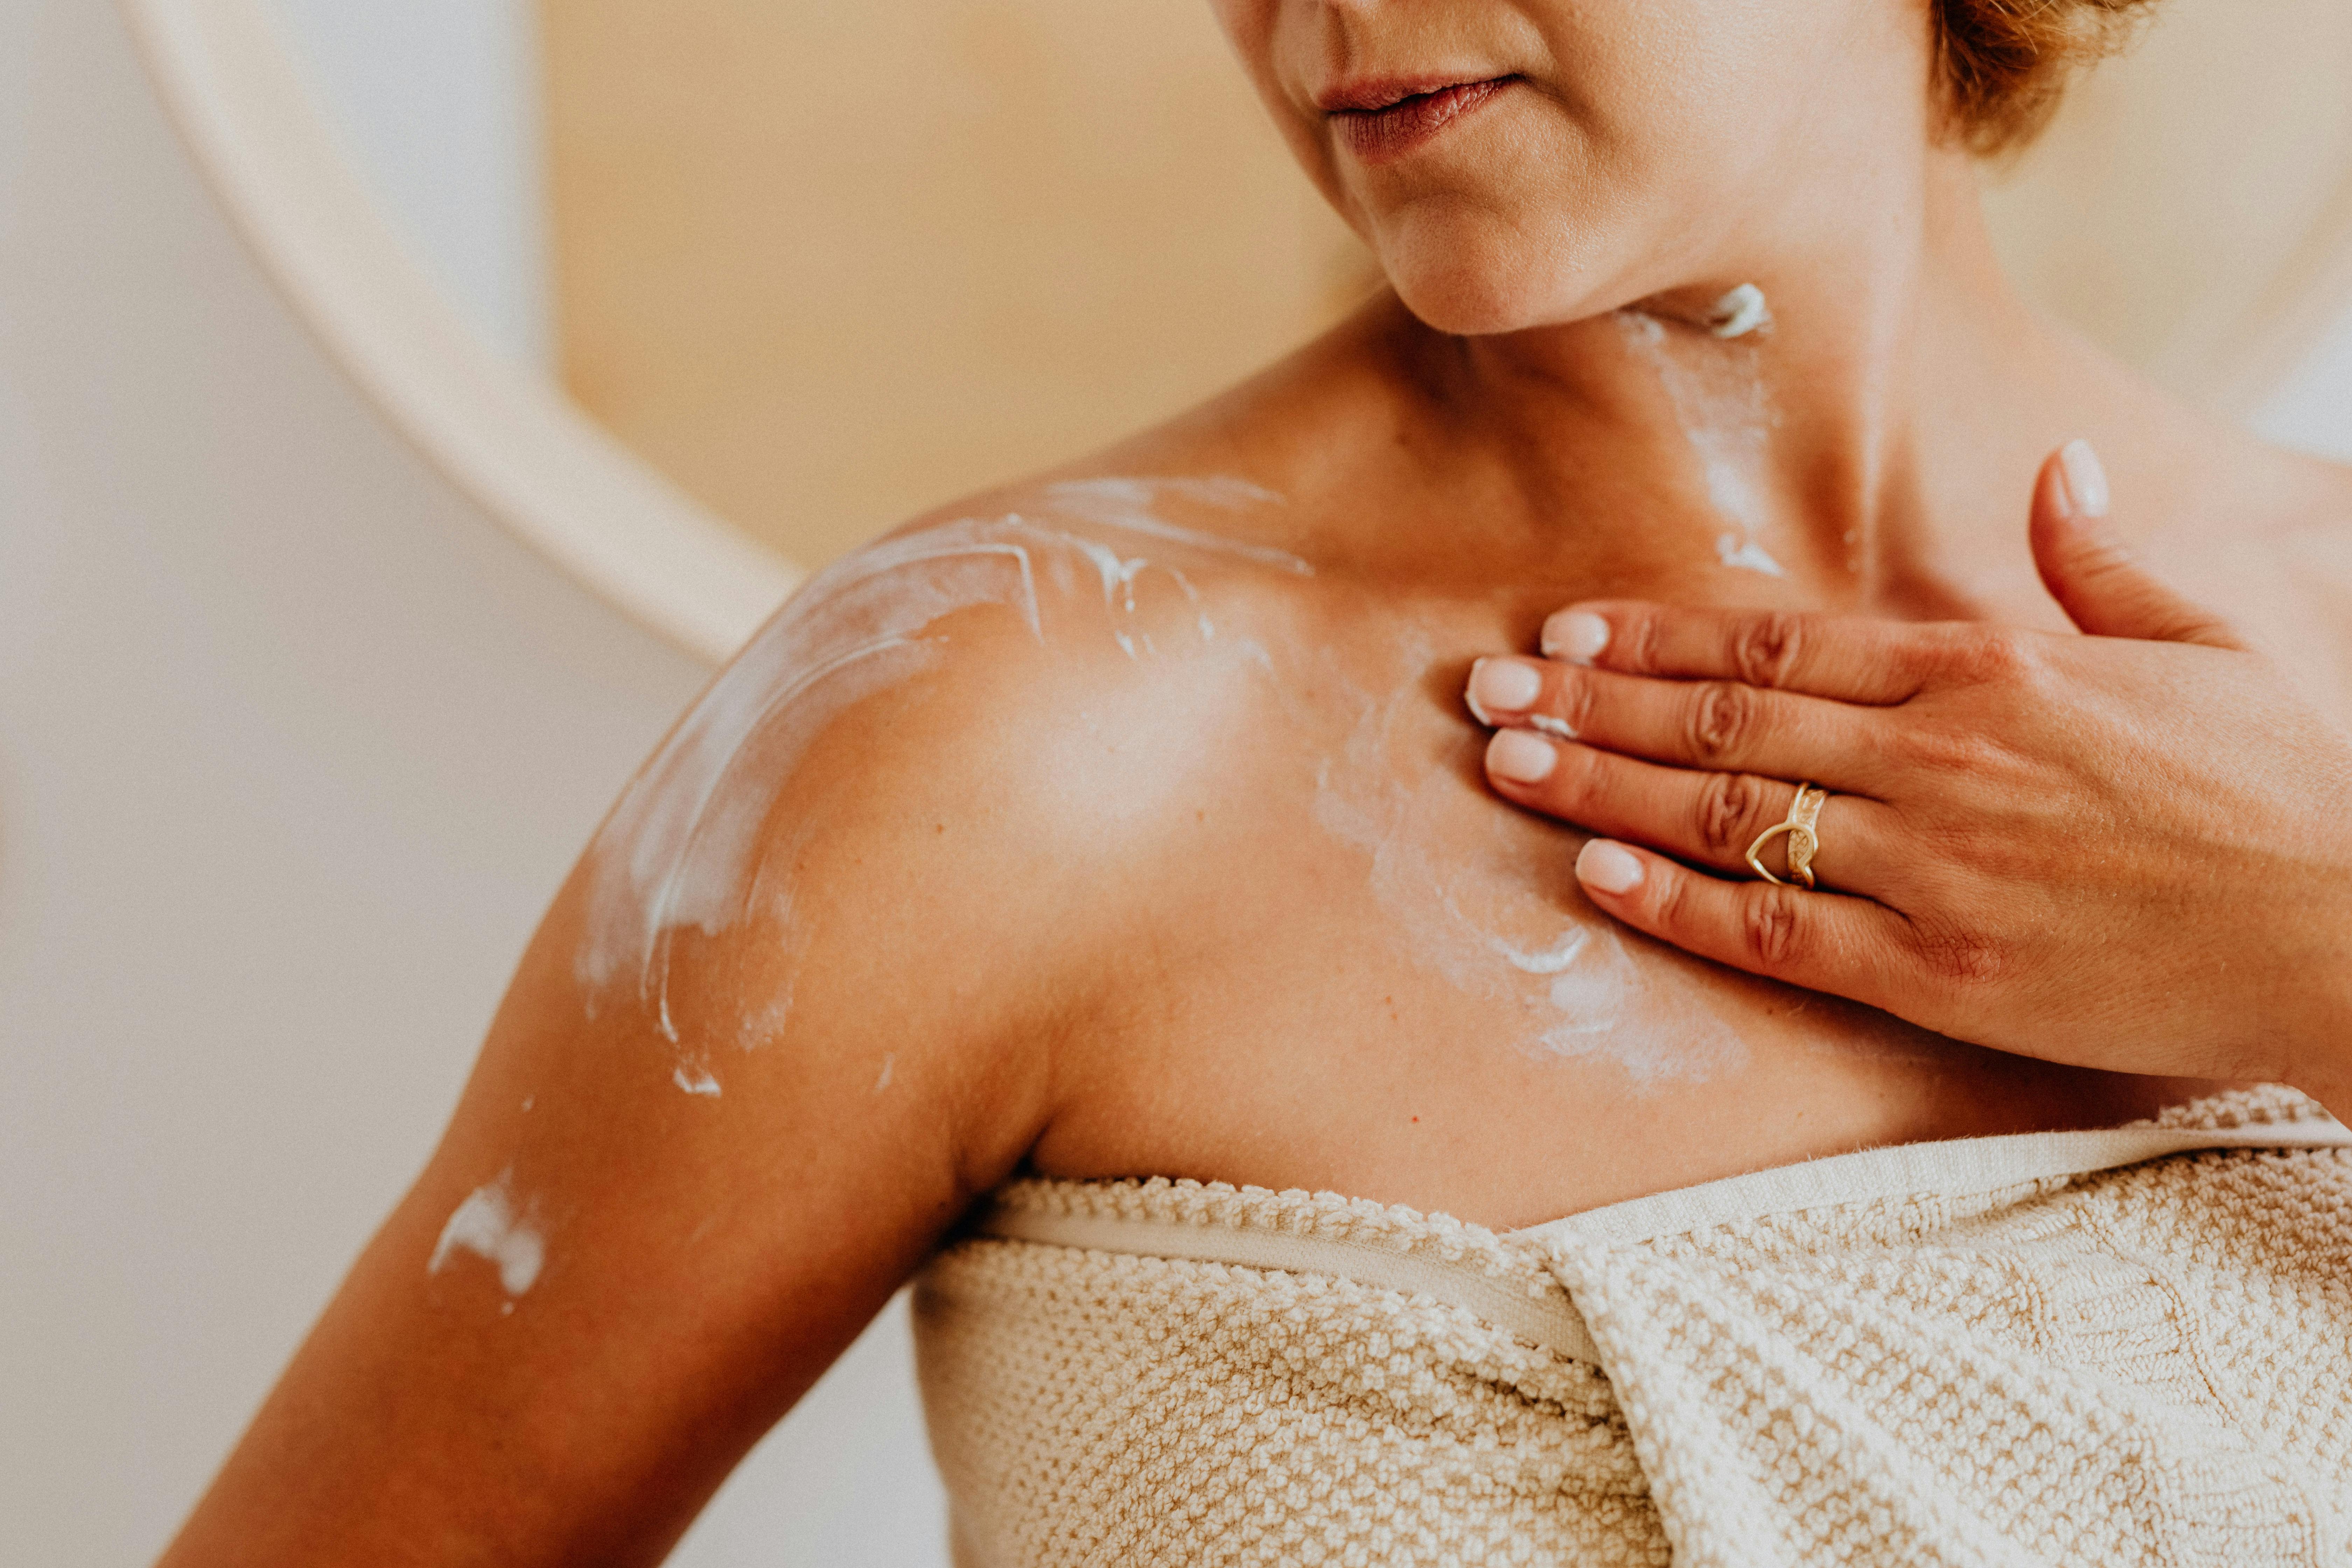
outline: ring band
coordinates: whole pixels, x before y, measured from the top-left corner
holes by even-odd
[[[1830,794],[1808,782],[1800,784],[1786,819],[1759,835],[1748,849],[1746,858],[1749,867],[1763,879],[1775,885],[1798,885],[1811,891],[1817,884],[1810,863],[1819,848],[1818,816]],[[1787,835],[1788,878],[1785,882],[1764,866],[1759,854],[1774,838]]]

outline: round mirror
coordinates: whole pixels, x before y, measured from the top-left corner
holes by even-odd
[[[1203,397],[1322,328],[1376,283],[1368,258],[1288,162],[1202,5],[1133,0],[932,0],[927,5],[747,6],[702,0],[548,0],[534,11],[421,0],[123,0],[178,121],[265,263],[346,365],[422,448],[499,517],[626,611],[712,659],[730,652],[803,573],[926,506],[1093,447]],[[2179,393],[2237,412],[2260,400],[2352,292],[2352,12],[2338,0],[2168,0],[2140,47],[2083,82],[2051,135],[2015,168],[1988,172],[1998,243],[2031,296]]]

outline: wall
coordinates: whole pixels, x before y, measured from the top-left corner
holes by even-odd
[[[268,0],[268,6],[317,89],[318,104],[395,223],[478,331],[519,362],[541,366],[554,363],[536,14],[530,0],[397,0],[394,3],[355,3],[352,0]]]
[[[1322,328],[1370,291],[1370,258],[1295,165],[1200,0],[927,0],[921,5],[746,5],[738,0],[541,0],[560,353],[569,390],[619,437],[711,509],[813,567],[929,507],[1084,453],[1207,397]]]
[[[2267,439],[2352,463],[2352,309],[2345,310],[2335,325],[2316,339],[2302,362],[2249,421],[2252,427]]]
[[[173,142],[109,6],[89,0],[0,2],[0,1559],[56,1568],[137,1563],[159,1551],[352,1258],[429,1149],[536,915],[621,782],[702,679],[704,671],[625,624],[471,510],[385,432],[263,286]],[[680,1553],[684,1563],[939,1563],[941,1520],[911,1400],[902,1323],[885,1321],[740,1473]]]

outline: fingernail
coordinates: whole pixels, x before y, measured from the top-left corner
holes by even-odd
[[[1622,846],[1605,839],[1590,840],[1579,856],[1575,868],[1577,876],[1585,886],[1606,895],[1622,895],[1638,886],[1643,879],[1642,861]]]
[[[1570,610],[1554,615],[1545,622],[1540,645],[1545,656],[1587,666],[1607,647],[1611,635],[1610,624],[1601,616],[1586,612]]]
[[[2102,463],[2092,445],[2084,438],[2070,440],[2060,451],[2060,468],[2070,516],[2084,519],[2103,519],[2108,515],[2111,503],[2109,480]]]
[[[1541,691],[1541,675],[1532,667],[1522,662],[1501,659],[1481,659],[1474,666],[1466,695],[1467,705],[1482,722],[1494,723],[1490,714],[1496,711],[1518,712],[1535,703]]]
[[[1558,754],[1551,743],[1524,731],[1506,730],[1498,731],[1490,742],[1486,759],[1488,770],[1496,778],[1522,784],[1538,784],[1549,776],[1557,765]]]

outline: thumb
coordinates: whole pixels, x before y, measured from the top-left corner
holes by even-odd
[[[2099,637],[2191,643],[2243,650],[2247,646],[2221,617],[2178,594],[2139,566],[2107,521],[2109,486],[2103,466],[2088,441],[2074,440],[2046,459],[2036,484],[2030,538],[2037,567],[2048,591],[2084,634]]]

